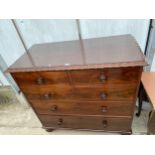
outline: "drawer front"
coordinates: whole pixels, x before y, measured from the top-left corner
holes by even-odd
[[[24,72],[16,73],[12,73],[12,75],[15,80],[20,86],[27,85],[41,85],[58,84],[69,84],[69,80],[68,77],[67,72],[63,71],[56,71],[54,72]]]
[[[130,82],[131,83],[137,83],[138,79],[139,81],[139,77],[140,71],[141,73],[140,67],[129,67],[125,68],[118,68],[104,69],[84,70],[80,70],[70,71],[70,73],[72,80],[75,84],[101,84],[105,83],[110,84],[125,84]]]
[[[120,117],[121,118],[110,117],[106,118],[101,116],[57,116],[43,115],[39,115],[39,117],[42,123],[45,127],[60,128],[65,128],[82,129],[88,129],[97,130],[114,131],[127,131],[131,129],[131,122],[132,122],[130,118],[126,118]]]
[[[31,103],[35,109],[37,113],[42,114],[61,115],[97,115],[116,116],[131,116],[132,114],[133,103],[131,102],[87,102],[77,101],[59,102],[53,102],[45,101],[47,102],[42,102],[38,100],[33,100],[35,101],[31,101]]]
[[[134,97],[135,97],[136,87],[138,85],[134,85],[130,84],[131,85],[105,85],[102,87],[76,87],[66,86],[64,87],[56,85],[54,86],[48,86],[36,87],[32,86],[30,87],[28,86],[22,87],[22,89],[28,99],[51,100],[49,101],[62,100],[80,100],[99,101],[133,101]]]

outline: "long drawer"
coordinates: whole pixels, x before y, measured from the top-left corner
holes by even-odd
[[[110,117],[94,116],[59,116],[43,115],[39,115],[39,117],[44,127],[57,128],[64,128],[81,129],[88,129],[95,130],[112,131],[129,131],[131,126],[131,118],[125,118],[121,117],[121,118]]]
[[[133,104],[133,102],[125,102],[127,101],[122,102],[118,101],[113,102],[111,101],[107,102],[101,101],[103,102],[83,101],[73,101],[63,102],[65,101],[60,102],[42,101],[42,102],[39,100],[32,100],[31,103],[35,109],[37,113],[42,114],[61,115],[97,115],[116,116],[131,116],[132,112]]]
[[[80,87],[64,86],[58,85],[50,86],[52,85],[46,86],[26,86],[22,87],[22,89],[28,99],[32,99],[49,100],[53,101],[56,100],[76,100],[103,101],[133,101],[135,94],[137,85],[133,84],[129,84],[131,85],[105,85],[101,87],[90,87],[92,86],[86,87]]]

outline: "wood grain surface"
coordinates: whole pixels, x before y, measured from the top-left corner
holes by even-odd
[[[121,118],[97,116],[59,116],[43,115],[39,115],[39,117],[41,121],[45,127],[56,128],[66,128],[83,129],[99,130],[108,131],[127,131],[131,130],[131,119],[129,118]]]
[[[131,106],[133,103],[134,102],[129,102],[123,101],[125,102],[117,101],[95,101],[78,101],[80,100],[74,101],[68,101],[56,102],[49,101],[31,100],[30,102],[36,110],[38,114],[60,115],[100,115],[113,116],[117,117],[122,116],[130,117],[132,113],[132,110]]]
[[[29,50],[28,54],[24,54],[19,60],[8,69],[29,102],[45,129],[50,130],[58,128],[90,130],[107,131],[131,134],[131,128],[137,94],[143,66],[147,64],[141,51],[134,38],[129,35],[122,35],[122,36],[88,39],[80,41],[70,41],[58,43],[51,43],[35,45]]]

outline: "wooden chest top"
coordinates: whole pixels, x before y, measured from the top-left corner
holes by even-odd
[[[28,52],[27,52],[10,67],[7,71],[10,72],[22,72],[31,71],[64,70],[84,69],[107,68],[122,67],[139,66],[143,66],[147,64],[145,60],[144,56],[134,38],[130,35],[123,35],[119,36],[107,37],[102,38],[86,39],[82,40],[68,41],[56,43],[50,43],[38,44],[31,47]]]

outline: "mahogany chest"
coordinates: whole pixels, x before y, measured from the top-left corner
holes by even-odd
[[[10,72],[16,82],[35,112],[42,124],[44,129],[51,131],[58,128],[70,129],[91,130],[113,132],[125,134],[131,133],[131,128],[136,100],[143,66],[147,64],[145,60],[144,56],[134,38],[130,35],[123,35],[118,36],[79,40],[54,43],[37,44],[33,46],[10,67],[6,70]]]

